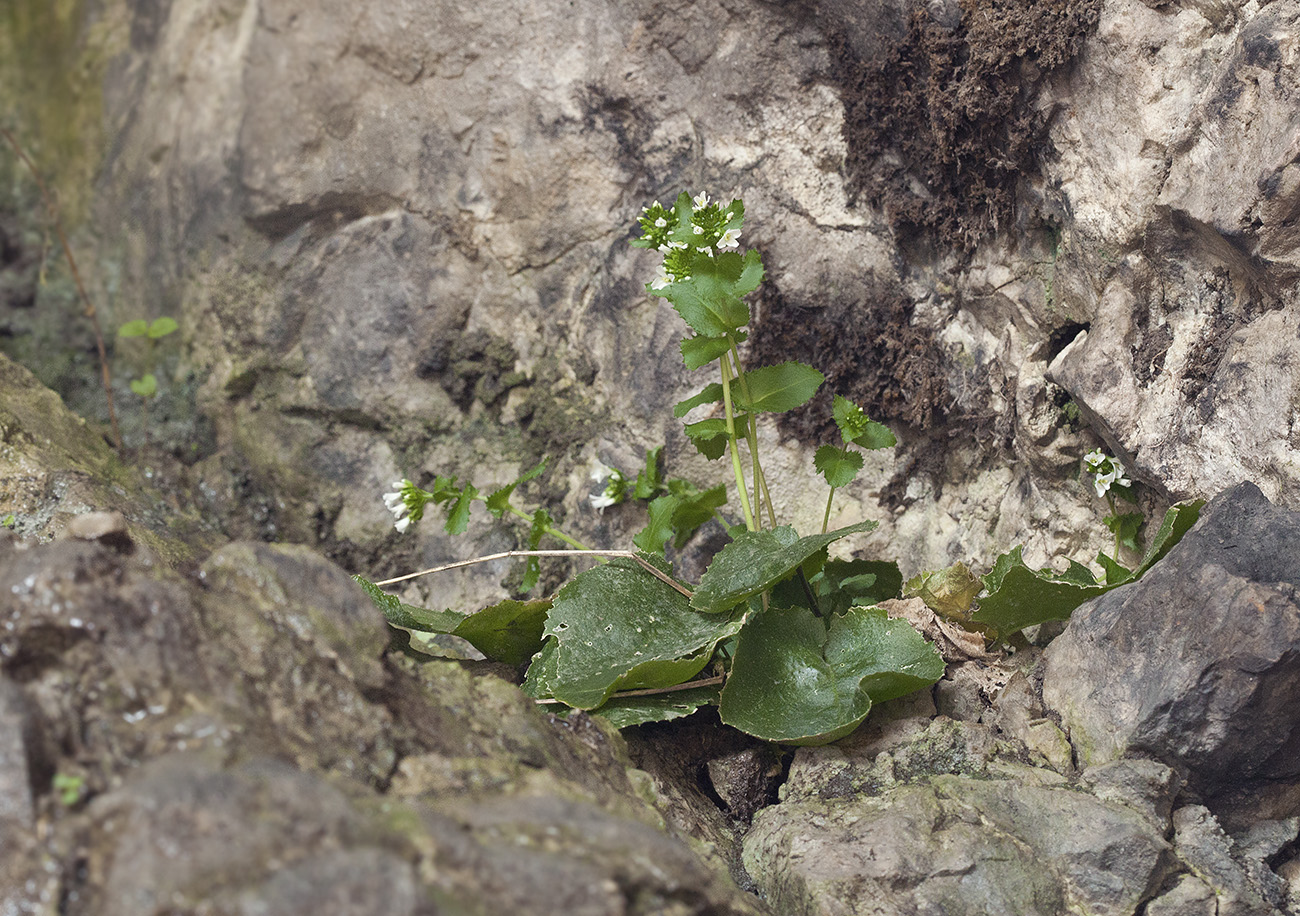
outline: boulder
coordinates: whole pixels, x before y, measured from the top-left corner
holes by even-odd
[[[1203,509],[1199,522],[1168,555],[1139,581],[1106,594],[1076,610],[1066,631],[1044,651],[1041,690],[1045,705],[1060,717],[1082,767],[1092,767],[1127,757],[1149,757],[1178,770],[1192,792],[1210,806],[1240,806],[1259,793],[1268,798],[1266,817],[1288,817],[1300,813],[1295,800],[1300,783],[1300,726],[1294,714],[1300,699],[1300,608],[1295,597],[1300,580],[1300,514],[1272,505],[1254,484],[1241,484],[1216,497]]]

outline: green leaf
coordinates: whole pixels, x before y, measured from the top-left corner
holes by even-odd
[[[157,392],[157,381],[153,373],[145,374],[142,378],[130,381],[130,387],[133,392],[142,397],[151,397]]]
[[[1125,513],[1106,516],[1104,523],[1116,536],[1121,545],[1135,551],[1139,550],[1138,533],[1144,521],[1144,515],[1140,513]]]
[[[728,610],[789,576],[806,560],[831,543],[844,537],[873,530],[876,522],[868,521],[824,534],[800,538],[791,526],[782,526],[775,529],[741,533],[720,551],[702,577],[691,601],[692,608],[707,613],[717,613]]]
[[[494,491],[485,501],[488,511],[496,518],[501,518],[505,512],[509,510],[510,500],[516,488],[522,484],[539,476],[544,470],[549,459],[543,458],[539,464],[519,477],[511,483]]]
[[[752,248],[743,257],[735,252],[721,252],[715,258],[700,254],[691,261],[691,280],[670,284],[658,290],[649,290],[652,294],[668,299],[689,326],[701,336],[717,338],[737,332],[750,321],[749,307],[739,298],[756,289],[763,278],[761,256]]]
[[[836,446],[826,445],[819,448],[814,455],[814,466],[832,488],[841,488],[852,482],[864,465],[864,460],[861,453],[842,449]]]
[[[147,332],[147,336],[152,339],[157,339],[168,335],[174,332],[178,329],[178,323],[171,317],[164,316],[156,319],[148,326]]]
[[[822,745],[847,735],[863,721],[873,705],[936,683],[946,670],[939,654],[904,620],[890,620],[880,608],[854,608],[825,622],[804,608],[773,609],[756,614],[739,633],[732,670],[720,699],[719,712],[723,722],[762,739],[800,745]]]
[[[836,395],[833,400],[833,416],[845,443],[851,443],[868,450],[892,447],[897,444],[896,438],[889,428],[868,418],[863,409],[845,397]]]
[[[634,545],[645,552],[663,556],[665,549],[665,542],[674,536],[673,516],[680,503],[678,496],[666,495],[654,499],[649,504],[649,520],[647,526],[633,538]]]
[[[1135,571],[1135,577],[1139,577],[1165,556],[1168,552],[1198,520],[1200,511],[1206,500],[1198,499],[1176,504],[1167,511],[1157,532],[1152,538],[1147,553]]]
[[[675,720],[692,714],[703,706],[717,704],[721,687],[710,685],[648,696],[634,697],[614,697],[592,712],[605,718],[618,729],[654,722]]]
[[[999,557],[990,573],[983,578],[988,595],[980,600],[980,609],[971,616],[972,621],[991,626],[1004,635],[1047,620],[1067,619],[1072,611],[1085,601],[1139,578],[1166,554],[1197,521],[1203,499],[1175,505],[1168,510],[1141,564],[1133,571],[1128,570],[1110,558],[1099,554],[1098,561],[1106,572],[1106,583],[1096,583],[1084,567],[1074,563],[1063,575],[1049,570],[1030,571],[1021,558],[1021,546]]]
[[[726,450],[728,441],[725,418],[710,418],[696,423],[688,424],[684,427],[684,432],[695,445],[698,451],[711,461],[722,457]],[[739,421],[737,417],[737,428],[739,429]]]
[[[467,484],[455,499],[448,511],[448,517],[445,526],[446,533],[454,535],[461,534],[467,529],[468,521],[473,500],[478,496],[478,490],[471,484]]]
[[[673,416],[679,418],[683,417],[695,408],[705,404],[720,402],[723,397],[723,389],[721,384],[715,382],[708,385],[695,395],[680,402],[673,407]]]
[[[509,665],[522,666],[541,649],[543,641],[542,634],[547,614],[551,606],[551,600],[537,600],[529,601],[505,600],[461,619],[451,633],[465,639],[486,656]]]
[[[526,695],[535,699],[553,698],[552,684],[556,676],[558,641],[553,638],[547,638],[539,651],[533,658],[526,673],[521,689]]]
[[[677,532],[673,544],[676,549],[681,549],[697,529],[712,519],[717,510],[727,503],[726,486],[721,484],[702,492],[695,491],[688,495],[677,494],[679,503],[672,517],[672,523]]]
[[[545,508],[538,508],[533,514],[529,533],[526,544],[526,550],[537,550],[542,538],[554,523],[554,519]],[[525,557],[525,572],[519,587],[521,592],[528,593],[536,586],[540,576],[540,558],[533,556]]]
[[[147,336],[149,327],[148,322],[142,319],[137,319],[123,324],[118,331],[118,336],[127,338]]]
[[[658,446],[647,450],[643,469],[638,474],[632,494],[634,499],[648,500],[660,495],[663,488],[663,481],[660,458],[664,446]]]
[[[691,609],[686,597],[630,560],[615,560],[580,574],[557,593],[543,633],[557,641],[553,673],[545,675],[553,696],[576,708],[591,709],[602,705],[615,690],[667,687],[689,680],[707,664],[717,643],[739,631],[744,612],[743,608],[730,615],[701,614]]]
[[[389,623],[402,629],[433,633],[448,634],[452,633],[460,623],[466,619],[464,615],[450,610],[438,611],[421,608],[404,603],[396,596],[386,593],[372,582],[359,575],[353,575],[353,580],[357,582],[370,598],[373,604],[382,612]]]
[[[763,367],[745,372],[743,376],[744,384],[732,386],[737,405],[744,409],[761,412],[784,412],[802,405],[812,398],[824,380],[823,374],[812,367],[796,361],[790,361],[778,365]],[[748,398],[744,397],[747,386]]]
[[[729,351],[734,343],[738,344],[747,340],[747,335],[741,332],[734,335],[718,337],[698,336],[686,338],[681,341],[680,347],[686,367],[692,371],[707,365]]]

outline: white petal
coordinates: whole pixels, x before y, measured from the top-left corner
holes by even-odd
[[[410,517],[405,517],[396,522],[394,528],[400,533],[404,533],[409,527],[411,523]]]
[[[707,192],[702,192],[693,198],[692,202],[695,209],[702,209],[708,206],[710,199]]]

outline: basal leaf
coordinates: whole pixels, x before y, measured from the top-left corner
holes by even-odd
[[[605,718],[618,729],[654,722],[675,720],[692,714],[704,705],[717,705],[720,686],[712,685],[665,693],[638,697],[614,697],[592,712]]]
[[[983,578],[988,595],[980,599],[979,608],[969,617],[973,622],[992,627],[1000,634],[1007,635],[1029,626],[1052,620],[1067,619],[1072,611],[1085,601],[1109,590],[1109,585],[1083,585],[1054,575],[1050,570],[1034,572],[1026,566],[1020,556],[1021,548],[999,557],[992,572]]]
[[[691,370],[696,370],[714,361],[730,350],[734,342],[738,344],[747,339],[747,335],[741,332],[733,335],[718,337],[696,336],[686,338],[681,341],[680,347],[686,367]]]
[[[600,706],[619,686],[644,688],[672,686],[690,678],[706,664],[718,641],[738,632],[745,609],[726,615],[701,614],[691,609],[686,597],[630,560],[616,560],[578,575],[557,593],[543,633],[557,641],[554,676],[549,681],[553,696],[576,708],[591,709]]]
[[[744,409],[760,412],[785,412],[802,405],[812,398],[824,380],[824,375],[813,367],[796,361],[791,361],[747,371],[743,375],[744,385],[733,385],[733,395],[738,405]]]
[[[1140,576],[1166,555],[1169,551],[1198,520],[1200,510],[1205,504],[1205,500],[1200,499],[1176,504],[1167,511],[1157,532],[1151,539],[1147,553],[1135,572],[1135,576]]]
[[[357,582],[370,598],[372,602],[384,615],[390,624],[405,629],[423,632],[447,634],[453,633],[457,626],[466,619],[465,615],[449,610],[437,611],[421,608],[404,603],[397,597],[387,593],[370,581],[359,575],[353,575],[353,580]]]
[[[489,658],[516,666],[523,665],[541,649],[543,641],[542,634],[547,614],[551,606],[550,600],[536,600],[530,601],[506,600],[464,617],[451,632],[469,642]]]
[[[708,385],[695,395],[680,402],[673,407],[673,417],[680,418],[686,416],[690,411],[701,405],[720,402],[723,397],[723,389],[721,384],[715,382]]]
[[[814,455],[814,466],[832,488],[841,488],[852,482],[864,465],[864,460],[861,452],[849,451],[830,445],[826,445],[819,448]]]
[[[541,648],[531,661],[521,688],[526,695],[535,699],[553,698],[552,684],[556,676],[558,642],[553,638],[547,638]]]
[[[788,576],[806,560],[831,543],[844,537],[873,530],[877,523],[868,521],[824,534],[800,538],[792,527],[782,526],[775,529],[741,533],[720,551],[702,577],[691,601],[691,607],[707,613],[722,612],[767,589]]]
[[[849,734],[863,721],[873,705],[933,684],[944,674],[944,664],[937,651],[903,620],[889,620],[880,608],[854,608],[826,623],[804,608],[774,609],[754,615],[739,634],[732,669],[718,707],[723,722],[762,739],[800,745],[824,744]]]

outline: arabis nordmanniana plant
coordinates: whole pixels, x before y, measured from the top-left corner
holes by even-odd
[[[1144,520],[1141,512],[1121,513],[1117,511],[1115,499],[1117,495],[1130,503],[1137,504],[1132,481],[1126,474],[1123,464],[1116,458],[1107,455],[1098,448],[1084,456],[1083,462],[1085,471],[1092,476],[1094,489],[1098,497],[1106,500],[1111,513],[1103,521],[1114,534],[1115,539],[1113,560],[1118,564],[1120,547],[1124,546],[1136,551],[1140,549],[1138,534]]]

